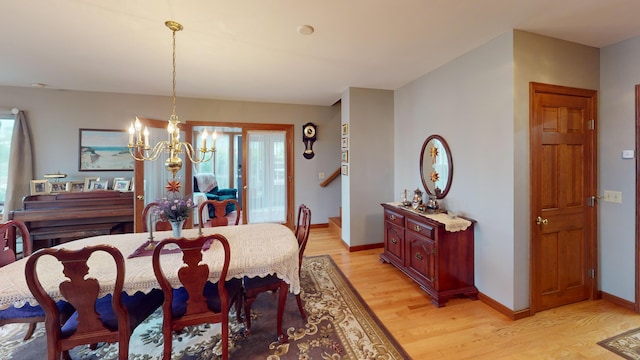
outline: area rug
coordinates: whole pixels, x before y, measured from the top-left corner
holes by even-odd
[[[230,314],[230,357],[234,359],[266,359],[270,360],[289,359],[329,359],[333,360],[350,359],[356,360],[373,359],[406,359],[410,358],[393,338],[370,310],[329,256],[304,257],[301,275],[302,291],[301,295],[308,318],[306,324],[301,318],[294,295],[289,294],[283,320],[289,339],[288,343],[279,344],[276,337],[276,318],[277,294],[261,293],[252,307],[252,328],[250,337],[243,337],[244,324],[235,322],[235,314]],[[189,360],[218,359],[220,354],[220,324],[188,327],[179,334],[174,334],[172,359]],[[46,339],[43,325],[39,324],[33,337],[27,341],[22,340],[27,328],[26,324],[11,324],[0,327],[0,359],[46,359]],[[135,330],[131,338],[129,360],[149,360],[162,358],[161,313],[159,309]],[[86,346],[76,347],[70,352],[72,359],[117,359],[117,344],[99,344],[95,351]]]
[[[640,360],[640,328],[637,328],[598,342],[599,345],[626,359],[635,360]]]

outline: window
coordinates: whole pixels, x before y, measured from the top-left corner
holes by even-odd
[[[3,206],[6,198],[9,165],[9,156],[14,123],[15,119],[15,115],[6,115],[0,114],[0,210]]]

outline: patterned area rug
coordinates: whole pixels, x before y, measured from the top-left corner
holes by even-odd
[[[598,342],[598,344],[605,348],[626,359],[635,360],[640,360],[640,327],[635,329],[631,330],[615,336]]]
[[[277,295],[265,293],[260,295],[252,307],[252,333],[247,339],[243,335],[243,324],[235,323],[235,314],[230,314],[230,357],[236,359],[266,359],[270,360],[289,359],[329,359],[333,360],[348,359],[406,359],[410,358],[371,312],[329,256],[305,257],[301,273],[302,297],[308,316],[306,324],[302,319],[298,310],[295,297],[289,293],[283,321],[290,341],[280,345],[276,340],[276,317]],[[172,359],[191,360],[218,359],[220,352],[220,324],[189,327],[179,334],[174,334]],[[43,326],[39,325],[33,337],[25,342],[21,341],[28,326],[22,324],[11,324],[0,327],[0,359],[46,359],[46,340]],[[135,330],[131,340],[129,359],[144,360],[160,359],[162,354],[161,315],[159,310]],[[117,359],[117,344],[100,344],[95,351],[86,346],[76,347],[71,352],[72,359]]]

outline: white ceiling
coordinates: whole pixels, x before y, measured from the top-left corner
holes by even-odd
[[[0,32],[0,85],[27,87],[39,82],[51,89],[60,89],[157,95],[171,95],[172,34],[164,24],[165,20],[176,20],[184,26],[184,30],[176,34],[177,58],[177,96],[186,97],[326,105],[335,103],[347,87],[358,87],[394,90],[501,34],[514,28],[601,48],[640,35],[640,0],[257,0],[0,0],[3,28]],[[310,24],[317,30],[310,36],[299,35],[297,26]]]

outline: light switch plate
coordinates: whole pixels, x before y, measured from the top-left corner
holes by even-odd
[[[634,150],[623,150],[622,153],[622,159],[633,159],[634,157]]]

